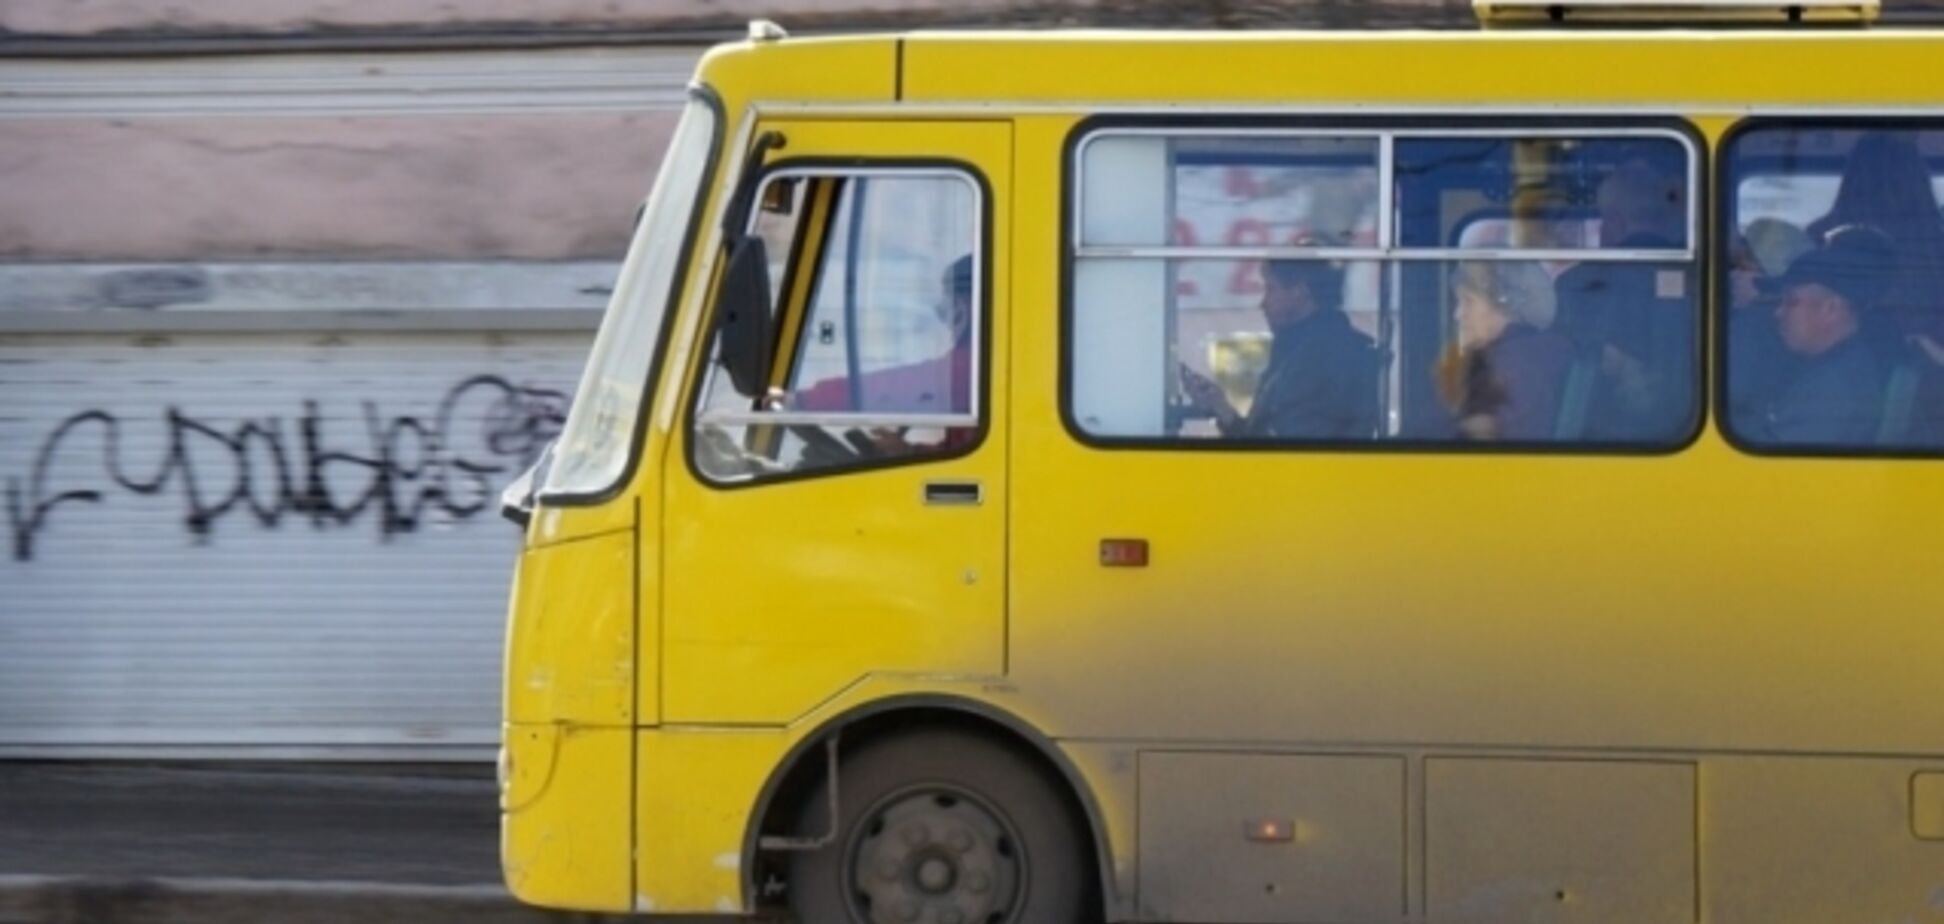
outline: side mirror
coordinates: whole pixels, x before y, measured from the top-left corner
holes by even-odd
[[[717,327],[721,362],[729,373],[733,387],[743,396],[754,398],[765,393],[769,374],[771,335],[769,264],[766,245],[760,237],[744,234],[735,240],[717,292]]]
[[[500,496],[502,517],[526,529],[530,524],[538,490],[544,482],[552,461],[555,443],[549,442],[535,462],[503,490]]]

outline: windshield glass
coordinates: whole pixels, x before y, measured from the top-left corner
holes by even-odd
[[[643,411],[651,364],[659,352],[663,321],[681,276],[683,245],[709,164],[717,129],[715,108],[699,98],[692,98],[681,118],[639,222],[635,236],[561,436],[542,496],[593,494],[610,489],[627,472],[639,413]]]

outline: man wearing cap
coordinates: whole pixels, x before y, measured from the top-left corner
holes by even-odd
[[[1270,356],[1246,416],[1231,405],[1217,383],[1183,366],[1180,371],[1185,392],[1198,407],[1214,416],[1222,435],[1239,437],[1321,440],[1365,440],[1375,438],[1378,422],[1377,387],[1379,377],[1377,357],[1371,339],[1354,328],[1342,310],[1343,270],[1327,262],[1308,260],[1270,260],[1263,264],[1264,296],[1260,307],[1272,334]]]
[[[1833,231],[1824,246],[1797,259],[1774,285],[1781,295],[1776,317],[1780,338],[1792,357],[1786,374],[1755,420],[1736,420],[1737,428],[1755,442],[1789,445],[1869,446],[1875,442],[1888,374],[1865,332],[1870,320],[1867,312],[1885,290],[1894,264],[1888,240],[1874,230],[1858,227]]]

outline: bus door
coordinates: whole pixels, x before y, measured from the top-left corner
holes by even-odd
[[[873,673],[994,674],[1003,671],[1006,418],[1004,388],[1011,126],[1004,122],[827,121],[802,119],[759,123],[725,230],[710,318],[676,455],[668,457],[663,535],[663,716],[671,723],[778,723],[797,718],[846,686]]]

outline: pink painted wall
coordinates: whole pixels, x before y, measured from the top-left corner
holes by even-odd
[[[324,28],[376,29],[427,24],[515,25],[539,23],[573,25],[615,24],[643,28],[733,24],[757,17],[808,20],[838,15],[855,18],[895,13],[919,17],[946,12],[957,18],[984,10],[1002,10],[1017,4],[1012,0],[462,0],[193,0],[10,0],[0,6],[0,28],[17,32],[70,35],[110,32],[206,32],[211,31],[298,32]]]
[[[1257,27],[1280,25],[1432,24],[1463,25],[1469,22],[1469,0],[384,0],[8,0],[0,5],[0,28],[19,33],[51,35],[209,33],[299,33],[341,30],[379,32],[402,28],[437,31],[441,27],[613,27],[634,30],[735,27],[752,18],[767,17],[798,29],[876,23],[919,26],[931,23],[1003,26],[1008,23]]]
[[[674,112],[349,117],[73,119],[6,122],[0,133],[0,259],[204,260],[319,256],[340,259],[506,258],[555,259],[618,256],[623,250],[635,209],[648,188],[674,122]]]

